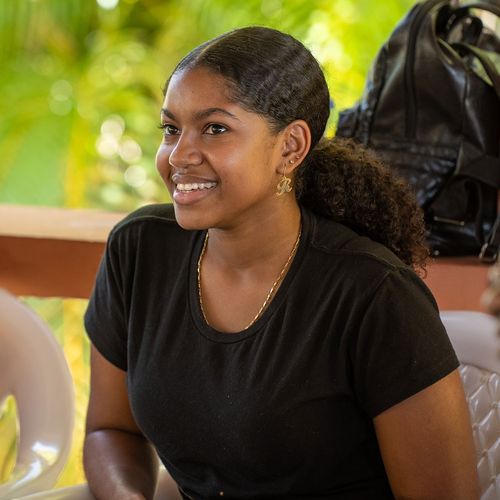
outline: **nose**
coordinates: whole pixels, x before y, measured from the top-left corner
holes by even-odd
[[[201,164],[202,160],[202,155],[195,138],[190,134],[186,133],[182,133],[179,137],[175,145],[171,151],[168,160],[171,166],[177,169],[185,169],[191,166],[196,166]]]

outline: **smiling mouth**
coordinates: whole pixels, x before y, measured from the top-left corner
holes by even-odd
[[[218,184],[215,182],[205,182],[203,183],[194,183],[176,184],[176,187],[177,191],[183,192],[187,192],[201,190],[205,190],[210,189],[216,186]]]

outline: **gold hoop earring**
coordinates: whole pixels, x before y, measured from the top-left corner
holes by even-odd
[[[276,192],[277,196],[282,196],[283,194],[288,193],[292,191],[291,178],[286,177],[286,167],[284,167],[283,175],[281,180],[280,181],[277,185],[277,190]],[[294,163],[294,161],[290,159],[290,163]]]

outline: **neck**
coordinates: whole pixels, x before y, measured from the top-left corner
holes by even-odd
[[[267,262],[271,265],[274,260],[281,261],[284,254],[288,254],[295,244],[300,228],[300,207],[294,202],[283,208],[261,214],[261,217],[253,217],[252,221],[227,229],[221,229],[215,228],[209,229],[209,238],[207,248],[207,256],[216,264],[236,270],[244,271],[255,266],[256,262],[260,265]]]

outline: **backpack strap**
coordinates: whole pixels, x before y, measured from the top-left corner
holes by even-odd
[[[475,9],[490,12],[500,18],[500,6],[495,5],[483,2],[473,2],[475,3],[464,4],[449,10],[446,22],[446,31],[449,32],[453,30],[453,28],[465,18],[468,18],[471,22],[471,27],[473,32],[478,35],[480,34],[483,28],[483,23],[481,19],[469,11]]]
[[[463,4],[458,7],[454,10],[454,14],[460,17],[464,14],[470,9],[475,9],[488,11],[500,17],[500,6],[494,5],[493,3],[479,2],[473,2],[468,4]]]
[[[495,91],[500,100],[500,73],[484,51],[468,44],[461,43],[457,43],[452,46],[460,52],[474,55],[481,63],[492,83]],[[489,235],[481,250],[479,257],[481,262],[489,264],[495,263],[498,257],[500,242],[500,213],[496,219]],[[500,169],[500,160],[496,158],[487,169],[496,177]]]
[[[470,143],[465,142],[461,147],[457,166],[453,175],[464,175],[479,181],[500,190],[500,157],[488,155]]]
[[[455,174],[463,174],[479,180],[493,187],[500,188],[500,160],[498,156],[485,155],[471,144],[464,145],[463,154],[467,155],[467,161],[462,162],[464,166],[455,172]],[[489,57],[487,52],[474,46],[463,43],[453,43],[452,48],[462,55],[472,55],[479,60],[485,71],[492,83],[493,89],[498,97],[500,104],[500,73]]]
[[[464,35],[463,42],[476,44],[475,43],[483,30],[483,23],[480,17],[470,12],[472,8],[483,11],[488,11],[498,17],[500,17],[500,6],[495,5],[483,2],[473,2],[475,3],[464,4],[458,7],[448,9],[446,20],[444,21],[446,25],[445,30],[446,33],[450,33],[458,23],[462,23],[466,19],[470,20],[470,25],[468,25],[466,31],[462,34]]]
[[[500,100],[500,73],[495,66],[495,65],[488,56],[486,51],[483,50],[469,44],[463,43],[455,43],[451,45],[455,49],[460,53],[470,54],[476,57],[481,63],[486,73],[490,79],[493,85],[494,89]]]
[[[479,259],[484,263],[488,264],[492,264],[497,261],[500,244],[500,214],[498,214],[491,231],[490,234],[485,242],[482,247],[479,255]]]

